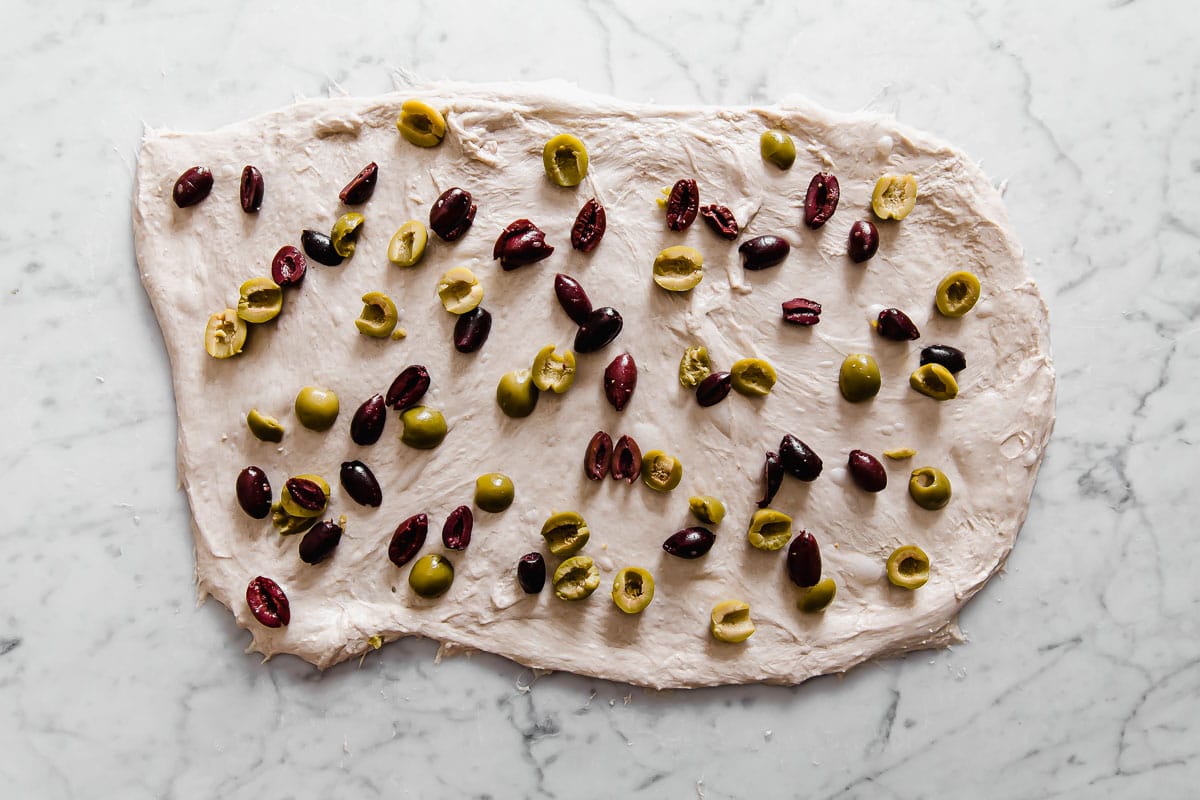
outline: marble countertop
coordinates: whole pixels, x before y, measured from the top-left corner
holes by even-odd
[[[5,411],[9,421],[0,473],[6,505],[0,614],[0,795],[13,798],[374,797],[821,797],[1190,797],[1200,773],[1200,647],[1197,579],[1196,429],[1188,411],[1200,393],[1200,191],[1199,21],[1189,0],[966,3],[761,4],[592,2],[463,5],[293,2],[26,2],[0,34],[7,111],[0,121],[0,289]],[[467,80],[562,78],[633,101],[763,103],[798,91],[836,110],[881,109],[964,147],[1006,191],[1008,210],[1050,308],[1060,414],[1024,529],[1006,570],[962,614],[968,644],[867,665],[791,688],[757,686],[657,693],[569,675],[541,676],[489,654],[435,661],[436,644],[408,640],[324,673],[286,656],[266,664],[241,651],[249,639],[216,602],[196,608],[190,518],[175,470],[175,415],[165,350],[133,259],[129,203],[142,124],[200,131],[327,92],[373,95],[390,89],[395,70]]]

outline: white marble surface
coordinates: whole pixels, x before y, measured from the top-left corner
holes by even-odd
[[[1200,773],[1200,659],[1195,427],[1191,412],[1200,389],[1200,194],[1194,189],[1200,168],[1200,18],[1190,0],[1045,2],[807,4],[658,3],[647,13],[637,3],[439,4],[277,2],[14,3],[0,37],[6,113],[0,118],[0,317],[6,420],[0,478],[6,505],[0,590],[0,796],[20,798],[367,797],[1188,797]],[[1059,422],[1010,569],[982,591],[962,617],[969,644],[863,667],[791,689],[750,687],[656,694],[565,675],[542,677],[486,654],[434,664],[434,645],[407,641],[323,674],[290,657],[261,665],[223,607],[194,605],[190,519],[174,471],[174,411],[165,352],[133,261],[128,207],[141,124],[203,130],[329,90],[367,95],[389,90],[394,68],[468,80],[560,77],[632,100],[764,102],[798,90],[835,109],[878,108],[960,144],[1006,187],[1010,213],[1050,307],[1059,387]]]

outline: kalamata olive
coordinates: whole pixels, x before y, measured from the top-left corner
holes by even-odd
[[[476,214],[477,206],[473,203],[471,194],[460,188],[454,187],[445,191],[434,204],[430,213],[430,229],[446,242],[453,241],[462,237],[470,227]]]
[[[811,229],[817,229],[824,225],[836,210],[840,195],[839,184],[835,176],[828,173],[819,173],[813,177],[807,190],[804,207],[804,223]]]
[[[939,364],[952,374],[956,374],[966,368],[966,362],[965,355],[961,350],[947,345],[935,344],[922,349],[920,356],[920,365],[933,364]]]
[[[642,467],[642,456],[640,448],[635,440],[627,435],[622,435],[614,445],[610,473],[614,480],[624,480],[630,484],[641,475]]]
[[[697,182],[692,179],[683,179],[676,182],[672,188],[667,199],[667,227],[673,231],[683,231],[693,223],[697,215],[699,207],[699,196]]]
[[[316,262],[325,266],[335,267],[340,265],[345,258],[337,252],[332,237],[317,230],[303,229],[301,236],[301,243],[306,255]]]
[[[785,434],[778,450],[783,468],[789,474],[803,481],[810,482],[816,479],[822,471],[823,463],[819,456],[803,442],[791,434]]]
[[[807,587],[814,586],[821,579],[821,559],[819,547],[814,537],[809,532],[802,530],[791,542],[787,551],[786,564],[788,574],[793,583],[800,587]]]
[[[385,426],[386,416],[386,404],[383,395],[376,394],[364,401],[355,414],[350,425],[350,435],[355,444],[362,446],[374,445],[379,439]]]
[[[610,307],[601,307],[593,311],[579,328],[576,334],[574,342],[574,350],[580,353],[588,353],[598,351],[613,341],[621,331],[623,326],[623,320],[619,312]]]
[[[492,325],[492,315],[483,306],[478,306],[472,310],[458,316],[455,323],[453,338],[455,349],[461,353],[471,353],[480,349],[489,337]]]
[[[876,254],[879,244],[879,236],[875,225],[870,220],[858,220],[851,226],[848,237],[848,255],[856,263],[862,263],[870,259]]]
[[[636,364],[632,356],[627,353],[622,353],[613,359],[604,372],[604,393],[610,403],[618,412],[623,410],[628,403],[636,387],[638,374]]]
[[[465,505],[460,505],[451,512],[443,526],[442,535],[443,546],[452,550],[465,550],[469,545],[473,528],[473,515],[470,508]]]
[[[493,258],[499,260],[503,269],[509,271],[540,261],[548,257],[554,252],[554,247],[545,242],[545,233],[528,219],[518,219],[505,228],[496,241],[493,252]]]
[[[536,594],[541,592],[546,582],[546,567],[545,560],[542,554],[537,552],[531,552],[521,557],[518,562],[517,573],[519,585],[527,594]]]
[[[180,175],[173,187],[173,200],[180,209],[195,205],[205,199],[211,191],[214,181],[212,173],[209,169],[201,166],[193,166]]]
[[[784,239],[778,236],[767,234],[743,242],[738,249],[744,260],[743,265],[745,269],[755,271],[774,266],[782,262],[790,252],[790,244]]]
[[[879,312],[876,327],[878,334],[887,339],[895,341],[906,341],[918,339],[920,335],[918,329],[909,317],[902,311],[896,308],[888,308]]]
[[[317,564],[332,554],[338,545],[343,533],[342,527],[330,520],[324,520],[319,522],[306,532],[299,545],[299,555],[302,561],[308,564]]]
[[[354,501],[363,506],[380,507],[382,500],[381,489],[377,480],[368,466],[359,460],[342,462],[340,469],[340,481],[343,488]]]
[[[732,387],[732,374],[726,370],[711,373],[701,381],[696,388],[696,397],[698,404],[702,407],[709,407],[717,404],[727,397]]]
[[[780,488],[784,472],[779,453],[771,451],[766,453],[763,472],[764,478],[764,497],[757,502],[759,509],[768,507]]]
[[[606,215],[604,207],[593,197],[585,203],[578,214],[571,232],[571,242],[574,249],[584,253],[589,253],[598,245],[606,230]]]
[[[430,375],[423,365],[409,365],[394,380],[387,391],[385,399],[386,405],[400,411],[405,410],[416,405],[426,393],[430,384]]]
[[[281,287],[294,286],[300,284],[305,277],[307,266],[306,256],[295,247],[288,244],[279,249],[272,259],[271,272],[273,281]]]
[[[857,485],[866,492],[876,493],[882,491],[887,487],[887,474],[882,464],[875,457],[864,451],[855,449],[849,453],[847,467],[852,478]]]
[[[246,593],[247,603],[251,612],[258,622],[267,627],[276,628],[288,625],[290,621],[290,605],[285,594],[275,581],[262,576],[257,576],[250,581]]]
[[[589,479],[595,481],[601,480],[608,475],[613,454],[613,443],[610,436],[605,431],[598,431],[589,442],[586,452],[584,465],[585,473]]]
[[[239,196],[241,207],[245,213],[254,213],[260,210],[264,198],[265,184],[261,171],[252,165],[245,165],[241,176]]]
[[[684,559],[696,559],[708,553],[715,542],[715,535],[711,530],[701,527],[691,527],[676,532],[666,539],[661,548],[669,554]]]
[[[248,466],[239,473],[236,483],[236,494],[239,505],[248,515],[256,519],[263,519],[270,513],[272,502],[272,490],[266,473],[257,466]]]
[[[578,325],[582,325],[586,323],[592,312],[592,305],[585,290],[577,280],[567,275],[559,273],[555,277],[554,287],[557,300],[569,317]]]
[[[375,162],[371,162],[360,171],[340,192],[339,199],[346,205],[358,205],[366,202],[372,196],[376,186],[378,175],[378,167]]]
[[[389,560],[398,567],[402,567],[413,559],[425,542],[428,529],[428,516],[424,513],[419,513],[401,522],[395,531],[389,544],[388,553]]]

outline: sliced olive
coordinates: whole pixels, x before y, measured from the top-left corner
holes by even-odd
[[[391,239],[388,246],[387,253],[388,259],[394,264],[401,267],[413,267],[423,259],[427,245],[428,237],[426,226],[418,220],[409,220],[399,227]]]
[[[917,196],[917,182],[912,174],[901,175],[887,174],[878,179],[872,195],[872,208],[877,217],[884,220],[889,219],[902,220],[914,209]]]
[[[846,356],[839,371],[839,388],[844,398],[851,402],[861,402],[874,397],[879,391],[881,384],[880,372],[876,361],[870,354],[854,353]]]
[[[531,380],[539,391],[552,391],[560,394],[566,392],[574,383],[576,371],[576,361],[574,353],[570,349],[558,354],[555,349],[556,345],[551,344],[541,348],[533,362],[531,372]]]
[[[713,607],[710,616],[711,623],[710,628],[712,636],[719,641],[731,643],[738,643],[747,640],[755,631],[755,627],[750,617],[750,606],[743,601],[730,599],[720,602]]]
[[[509,476],[496,472],[481,475],[477,478],[474,499],[475,504],[482,510],[493,513],[498,513],[507,509],[513,502],[515,493],[514,484]]]
[[[542,528],[541,534],[546,541],[549,551],[555,555],[572,555],[583,548],[590,537],[590,529],[582,516],[575,512],[568,511],[554,514],[547,519]]]
[[[280,505],[287,514],[294,517],[315,517],[321,515],[327,507],[330,493],[329,485],[320,475],[305,473],[288,479],[285,483],[284,489],[280,494]]]
[[[641,474],[642,481],[650,488],[659,492],[668,492],[677,487],[681,480],[683,472],[682,464],[675,457],[658,450],[651,450],[643,455],[642,459]]]
[[[708,495],[694,496],[689,499],[689,508],[693,515],[700,521],[707,524],[717,525],[723,520],[726,511],[722,502],[718,499]]]
[[[653,599],[654,593],[654,581],[652,576],[647,570],[637,567],[627,567],[620,570],[614,578],[612,593],[613,603],[626,614],[634,614],[639,613],[649,606]]]
[[[295,400],[294,407],[297,418],[305,427],[315,431],[324,431],[330,428],[338,416],[340,406],[337,395],[332,390],[311,386],[305,386],[299,392]]]
[[[958,386],[954,377],[945,367],[935,363],[930,363],[921,366],[910,375],[910,386],[920,393],[939,401],[954,399],[958,393]]]
[[[445,136],[446,124],[443,115],[429,104],[417,99],[408,99],[401,105],[401,112],[395,125],[404,139],[417,146],[427,148],[439,145]]]
[[[678,245],[664,249],[656,256],[653,266],[653,279],[658,286],[669,291],[680,292],[689,291],[698,285],[703,277],[703,255],[692,247]]]
[[[928,557],[922,549],[913,545],[907,545],[896,549],[889,557],[887,561],[887,573],[889,581],[894,585],[905,589],[914,590],[924,585],[929,579],[930,562]]]
[[[952,489],[950,479],[941,471],[932,467],[923,467],[912,471],[908,487],[910,496],[921,507],[928,510],[937,510],[946,506],[951,499]]]
[[[522,418],[531,414],[536,406],[539,392],[537,386],[533,383],[531,370],[521,369],[503,374],[498,384],[496,394],[497,402],[500,408],[507,416],[515,418]]]
[[[755,510],[748,528],[747,538],[750,544],[757,549],[770,551],[781,550],[792,537],[792,517],[771,508],[764,508]]]
[[[283,426],[275,417],[261,413],[256,409],[252,409],[247,415],[247,425],[253,435],[260,440],[275,443],[282,441],[285,430]]]
[[[961,317],[970,311],[975,305],[979,299],[981,290],[980,281],[974,274],[966,271],[956,271],[946,276],[939,284],[936,291],[935,300],[939,312],[946,317],[955,318]]]
[[[883,455],[892,460],[902,460],[909,459],[916,455],[917,451],[911,448],[896,448],[894,449],[884,450]]]
[[[452,563],[444,556],[440,554],[427,554],[416,561],[409,574],[408,583],[415,593],[424,598],[430,599],[442,595],[451,587],[454,577],[454,569]]]
[[[281,312],[283,303],[283,292],[281,287],[268,277],[256,277],[246,281],[240,286],[237,316],[249,323],[263,323],[275,318]]]
[[[247,326],[234,309],[227,308],[222,311],[212,314],[207,323],[204,335],[205,348],[209,355],[218,359],[230,358],[242,352],[247,334]]]
[[[770,392],[777,380],[777,374],[769,362],[758,358],[746,358],[736,361],[730,368],[732,388],[742,394],[748,396],[765,396]]]
[[[388,338],[394,330],[398,321],[398,313],[395,303],[385,294],[381,292],[370,292],[363,295],[361,299],[364,305],[360,315],[355,321],[356,326],[361,334],[375,338]]]
[[[796,150],[793,140],[786,132],[776,129],[764,131],[760,138],[760,151],[763,159],[773,164],[782,170],[787,170],[792,166],[796,158]]]
[[[343,258],[351,258],[355,251],[358,237],[365,219],[362,214],[355,212],[348,212],[340,217],[333,226],[330,237],[334,251]]]
[[[417,449],[432,449],[441,444],[447,434],[447,426],[443,414],[438,410],[424,406],[415,406],[402,412],[401,419],[403,426],[403,431],[400,438],[404,444]]]
[[[693,346],[686,349],[679,365],[679,380],[684,387],[693,389],[712,372],[712,366],[707,350],[704,346]]]
[[[550,180],[558,186],[573,187],[581,183],[588,171],[588,154],[584,143],[578,138],[570,134],[559,134],[548,141],[543,148],[543,163],[545,171]]]
[[[813,586],[803,589],[797,601],[797,609],[807,613],[814,613],[824,611],[830,604],[836,595],[836,582],[831,578],[825,577]]]
[[[584,556],[574,556],[563,561],[555,571],[553,577],[554,595],[563,600],[575,601],[587,598],[598,588],[600,581],[599,571],[590,557]]]
[[[484,297],[483,288],[471,270],[465,267],[455,267],[445,273],[438,282],[437,293],[445,309],[453,314],[459,315],[464,314],[478,307]]]

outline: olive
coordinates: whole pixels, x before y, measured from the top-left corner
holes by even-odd
[[[826,577],[814,585],[803,590],[797,601],[797,608],[806,613],[815,613],[823,611],[829,606],[836,594],[836,583],[832,578]]]
[[[227,308],[211,315],[207,323],[204,335],[205,348],[209,355],[218,359],[229,358],[242,352],[247,334],[247,326],[234,309]]]
[[[599,571],[590,557],[584,556],[574,556],[563,561],[554,572],[553,579],[554,590],[557,597],[563,600],[575,601],[584,599],[591,595],[599,585],[600,579]]]
[[[876,321],[872,324],[878,334],[884,338],[894,341],[908,341],[918,339],[920,335],[919,331],[909,316],[899,309],[895,308],[886,308],[879,313]]]
[[[696,559],[708,553],[715,542],[715,535],[712,531],[702,527],[692,527],[675,532],[663,542],[662,549],[668,554],[685,559]]]
[[[496,394],[497,403],[505,415],[515,418],[522,418],[531,414],[536,406],[539,392],[532,380],[531,370],[521,369],[504,374],[498,384]]]
[[[464,236],[471,226],[477,211],[477,206],[469,192],[459,187],[451,187],[442,193],[431,208],[429,220],[429,228],[446,242],[454,241]]]
[[[887,575],[890,582],[894,585],[905,589],[914,590],[924,585],[929,579],[930,560],[922,549],[913,545],[907,545],[896,549],[889,557],[887,561]]]
[[[566,392],[574,383],[576,371],[576,361],[574,353],[569,349],[560,354],[556,350],[556,345],[550,344],[540,349],[533,362],[531,372],[531,380],[539,391],[552,391],[558,394]]]
[[[807,531],[801,530],[799,534],[792,540],[787,552],[785,566],[790,580],[797,586],[804,588],[816,585],[821,577],[821,558],[819,546],[814,536]]]
[[[610,307],[604,306],[593,310],[583,324],[579,326],[574,341],[574,351],[581,353],[589,353],[598,351],[613,341],[619,334],[623,327],[623,319],[619,312]]]
[[[712,372],[711,363],[707,350],[704,346],[694,346],[686,349],[681,359],[679,367],[679,381],[685,388],[695,388]]]
[[[917,182],[912,174],[900,175],[886,174],[877,180],[872,196],[872,208],[877,217],[884,220],[889,219],[902,220],[914,209],[917,196]]]
[[[555,555],[571,555],[582,549],[590,539],[590,530],[584,518],[576,512],[569,511],[553,514],[547,519],[542,528],[541,534],[546,541],[549,551]]]
[[[882,464],[874,456],[861,450],[856,449],[849,452],[847,467],[850,474],[855,483],[863,490],[872,493],[878,493],[887,487],[887,475]]]
[[[613,453],[613,443],[611,438],[605,431],[598,431],[590,440],[585,452],[584,471],[589,480],[597,481],[602,480],[609,474]]]
[[[323,513],[327,507],[330,494],[329,485],[320,475],[305,473],[288,479],[280,496],[280,504],[285,512],[292,517],[316,517]]]
[[[339,198],[344,205],[359,205],[368,201],[373,194],[377,183],[379,170],[377,162],[371,162],[358,172],[339,193]]]
[[[859,220],[851,225],[848,237],[848,256],[856,263],[862,263],[870,259],[876,254],[879,244],[879,239],[876,226],[870,220]]]
[[[853,353],[846,356],[839,371],[839,388],[843,397],[850,402],[861,402],[874,397],[879,391],[881,384],[880,370],[876,361],[870,354]]]
[[[472,271],[465,267],[455,267],[443,274],[438,283],[437,294],[446,310],[453,314],[460,315],[471,311],[480,305],[484,295],[483,288]]]
[[[301,560],[310,565],[319,563],[331,555],[338,545],[342,536],[345,523],[345,516],[339,518],[339,524],[329,520],[324,520],[318,523],[307,532],[301,540],[298,550]]]
[[[808,445],[791,434],[785,434],[781,441],[778,451],[781,464],[785,472],[802,481],[809,482],[816,480],[823,468],[823,461]]]
[[[647,570],[637,567],[627,567],[620,570],[614,578],[612,593],[613,602],[619,609],[628,614],[634,614],[639,613],[649,606],[653,599],[654,593],[654,581],[652,576]]]
[[[294,407],[297,418],[305,427],[315,431],[325,431],[332,426],[339,413],[339,401],[337,395],[332,390],[311,386],[302,387],[295,400]]]
[[[420,262],[426,250],[428,235],[425,225],[414,219],[406,222],[396,231],[389,243],[387,250],[387,258],[394,264],[401,267],[409,267],[414,266]]]
[[[935,296],[935,303],[940,313],[946,317],[955,318],[961,317],[970,311],[976,304],[980,296],[981,288],[979,279],[972,273],[965,271],[956,271],[946,276],[938,285]]]
[[[545,560],[542,554],[537,552],[531,552],[521,557],[518,562],[517,571],[518,583],[527,594],[536,594],[541,592],[544,587],[546,579],[546,567]]]
[[[477,478],[474,499],[475,504],[481,509],[488,512],[497,513],[506,510],[513,502],[515,493],[514,484],[509,476],[496,472],[483,474]]]
[[[745,241],[739,246],[738,251],[743,257],[743,265],[746,270],[757,271],[774,266],[782,262],[788,255],[790,251],[790,244],[784,239],[778,236],[767,234]]]
[[[674,292],[684,292],[692,289],[700,283],[703,277],[703,255],[692,247],[678,245],[664,249],[656,256],[653,266],[653,281],[662,288]]]
[[[668,455],[658,450],[651,450],[643,455],[641,470],[642,481],[650,488],[659,492],[668,492],[677,487],[681,480],[683,472],[682,464],[674,456]]]
[[[769,362],[758,358],[745,358],[735,362],[730,369],[732,389],[746,396],[765,396],[770,392],[777,380],[777,374]]]
[[[702,407],[710,407],[719,403],[727,397],[732,385],[732,377],[730,372],[725,371],[711,372],[696,386],[696,402]]]
[[[923,348],[920,354],[920,362],[922,366],[930,363],[939,364],[951,373],[956,374],[966,368],[965,354],[956,348],[946,345],[936,344]]]
[[[454,569],[452,563],[442,554],[427,554],[416,561],[409,574],[408,583],[415,593],[424,598],[435,598],[445,593],[453,583],[454,575]]]
[[[724,505],[719,499],[708,495],[694,496],[689,499],[689,509],[698,520],[706,524],[717,525],[723,520],[726,512]]]
[[[760,151],[763,159],[773,164],[782,170],[787,170],[792,166],[796,158],[796,150],[793,140],[786,132],[776,129],[772,129],[763,132],[760,138]]]
[[[301,241],[304,251],[303,256],[291,246],[284,246],[276,255],[272,266],[273,278],[282,285],[295,285],[301,282],[306,273],[307,264],[304,255],[322,265],[333,267],[339,266],[344,260],[334,248],[331,238],[326,234],[310,229],[303,229],[301,236]]]
[[[401,111],[396,123],[396,127],[403,138],[414,145],[427,148],[436,146],[442,142],[446,131],[445,119],[439,111],[421,100],[409,99],[402,104]]]
[[[343,258],[351,258],[355,251],[358,237],[365,219],[362,214],[355,212],[348,212],[340,217],[335,223],[331,231],[330,238],[334,251]]]
[[[905,447],[886,450],[882,451],[884,456],[892,460],[902,460],[909,459],[916,455],[916,450]]]
[[[239,188],[239,198],[242,209],[246,213],[255,213],[261,209],[265,191],[265,183],[261,171],[253,165],[247,165],[243,168]]]
[[[578,138],[570,134],[559,134],[545,143],[543,150],[543,163],[546,174],[554,184],[564,187],[573,187],[582,182],[588,171],[588,154],[584,143]]]
[[[403,431],[400,438],[404,444],[417,449],[432,449],[440,445],[447,433],[447,427],[443,414],[438,410],[424,406],[414,406],[401,413],[401,421],[403,425]]]
[[[922,467],[912,472],[909,483],[909,493],[913,500],[921,507],[928,510],[937,510],[946,506],[951,499],[952,489],[950,479],[941,471],[932,467]]]
[[[361,299],[364,305],[359,317],[355,320],[355,324],[361,334],[375,338],[386,338],[392,334],[398,321],[398,313],[395,303],[385,294],[381,292],[370,292],[363,295]]]
[[[247,426],[255,437],[262,441],[278,443],[282,440],[285,430],[283,426],[275,417],[261,413],[256,409],[252,409],[247,415]]]
[[[930,363],[921,366],[910,375],[910,386],[918,392],[939,401],[954,399],[958,393],[958,386],[954,377],[945,367],[935,363]]]
[[[730,599],[720,602],[713,607],[710,616],[710,630],[713,637],[721,642],[736,643],[743,642],[755,632],[755,627],[750,617],[750,606],[743,601]]]
[[[627,435],[622,435],[613,446],[610,471],[611,477],[615,480],[624,480],[628,483],[632,483],[641,473],[642,467],[642,456],[640,448],[634,439]]]
[[[788,515],[770,508],[764,508],[755,510],[748,528],[747,537],[750,544],[757,549],[771,551],[781,550],[792,537],[791,527],[792,519]]]
[[[193,166],[180,175],[174,185],[172,194],[175,204],[181,209],[195,205],[207,197],[213,186],[214,180],[211,170],[202,166]]]
[[[340,483],[348,495],[357,503],[364,506],[379,507],[382,501],[382,493],[378,482],[370,468],[360,460],[355,460],[341,463],[340,472]]]
[[[272,506],[272,491],[269,480],[265,472],[257,466],[248,466],[239,473],[236,482],[236,498],[242,510],[254,519],[263,519],[270,513]]]
[[[351,421],[350,430],[352,441],[361,446],[367,446],[375,444],[381,436],[386,420],[386,408],[384,395],[377,393],[368,399],[359,407]]]
[[[278,316],[282,309],[283,301],[282,288],[269,277],[256,277],[246,281],[240,286],[237,316],[249,323],[264,323]]]
[[[283,508],[282,503],[277,503],[271,507],[272,524],[281,535],[290,535],[304,532],[313,526],[318,520],[319,516],[294,516],[290,514]]]

